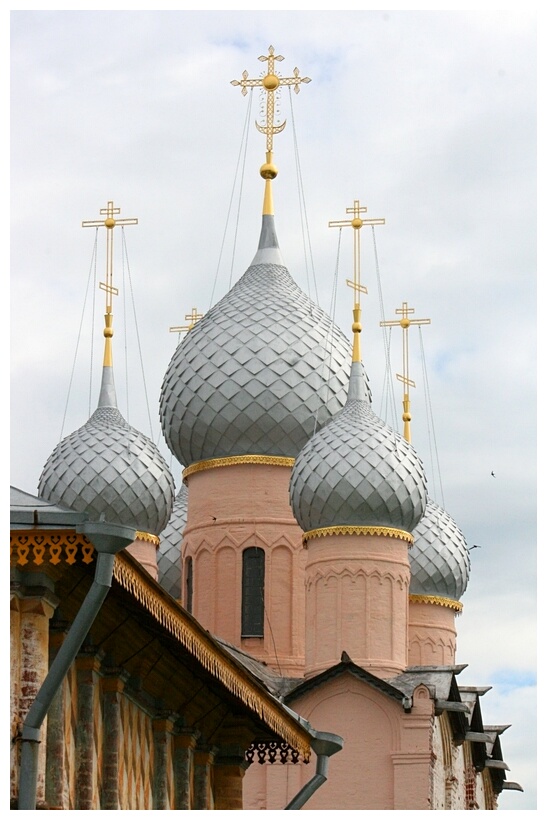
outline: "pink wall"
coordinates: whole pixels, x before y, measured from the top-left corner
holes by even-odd
[[[455,609],[436,603],[427,603],[414,600],[410,595],[409,610],[408,640],[409,650],[408,665],[450,665],[455,663],[456,647]]]
[[[345,534],[311,538],[308,543],[308,560],[306,570],[306,676],[315,674],[339,662],[343,650],[355,663],[383,678],[393,677],[405,669],[407,664],[407,626],[410,573],[408,558],[408,543],[401,539],[378,535],[361,535]]]
[[[304,658],[304,576],[306,556],[301,541],[302,533],[292,514],[289,502],[288,485],[291,466],[237,463],[191,473],[188,477],[188,517],[183,539],[183,558],[193,558],[193,613],[206,629],[239,647],[243,648],[285,675],[294,676],[303,674]],[[241,638],[241,586],[243,549],[254,545],[265,551],[265,620],[263,637]]]
[[[337,678],[327,681],[290,703],[291,707],[308,719],[316,729],[333,732],[344,737],[344,748],[329,760],[328,778],[303,808],[307,810],[402,810],[431,809],[431,745],[434,705],[425,687],[420,686],[415,690],[413,710],[407,714],[399,703],[345,671]],[[246,809],[283,809],[299,790],[315,774],[315,763],[313,759],[308,765],[290,766],[252,764],[244,779],[244,805]],[[294,770],[300,771],[297,783]]]

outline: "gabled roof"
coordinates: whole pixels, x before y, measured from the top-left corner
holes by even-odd
[[[321,686],[326,682],[347,673],[364,682],[401,704],[408,711],[411,707],[411,702],[405,692],[390,683],[376,676],[354,663],[344,651],[339,663],[320,673],[303,681],[297,681],[285,698],[288,703],[305,693]]]

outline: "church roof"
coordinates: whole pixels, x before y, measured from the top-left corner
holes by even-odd
[[[424,512],[426,504],[426,481],[422,463],[412,446],[401,436],[385,424],[371,409],[369,398],[364,388],[364,369],[360,361],[354,361],[352,365],[349,393],[345,407],[308,442],[296,458],[291,477],[290,488],[291,502],[296,519],[305,532],[341,525],[393,527],[410,533],[416,526]]]
[[[188,487],[183,483],[175,498],[172,513],[167,525],[160,535],[160,541],[157,553],[158,580],[162,587],[176,599],[180,599],[182,592],[182,570],[181,563],[182,533],[187,521],[188,499]]]
[[[447,597],[459,601],[467,587],[470,571],[469,551],[463,534],[449,514],[429,498],[424,516],[413,531],[414,542],[411,546],[409,553],[411,575],[410,594]]]
[[[78,512],[86,512],[91,520],[104,520],[133,527],[137,530],[158,535],[167,524],[172,508],[174,492],[174,483],[168,467],[156,446],[151,440],[127,423],[115,405],[115,398],[110,397],[107,404],[101,403],[86,423],[60,442],[47,460],[39,480],[38,491],[42,498]],[[107,372],[103,377],[103,389],[105,379],[113,385],[112,374]]]
[[[264,214],[258,252],[247,271],[231,290],[196,324],[179,345],[168,367],[161,390],[160,412],[164,434],[171,451],[181,463],[188,466],[198,461],[221,457],[256,455],[295,457],[314,431],[340,410],[345,401],[350,363],[350,343],[324,311],[312,302],[296,284],[282,262],[278,247],[273,214]]]
[[[112,353],[113,322],[112,297],[117,292],[112,283],[112,253],[113,231],[117,221],[122,225],[136,223],[134,219],[115,219],[120,210],[110,202],[100,213],[108,218],[103,220],[84,222],[83,226],[105,227],[107,232],[106,283],[102,283],[106,296],[104,336],[104,352],[100,391],[97,408],[85,424],[58,443],[45,464],[39,480],[38,491],[40,496],[50,502],[61,504],[74,511],[87,513],[91,521],[99,520],[129,526],[139,532],[156,536],[164,529],[171,513],[174,495],[174,481],[167,465],[158,448],[149,438],[134,428],[124,419],[117,406]]]

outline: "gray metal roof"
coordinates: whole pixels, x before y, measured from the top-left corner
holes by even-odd
[[[470,562],[469,551],[463,534],[449,514],[432,500],[428,500],[424,516],[413,531],[414,542],[409,551],[411,573],[410,594],[442,596],[459,601],[467,587],[470,571]]]
[[[56,446],[48,460],[39,479],[38,492],[41,497],[55,504],[60,504],[74,511],[87,513],[90,520],[100,519],[157,535],[164,529],[171,513],[174,496],[174,481],[167,465],[154,443],[127,423],[115,405],[115,395],[112,368],[104,366],[99,405],[86,424],[65,438]]]
[[[165,590],[179,601],[181,597],[182,587],[181,579],[182,575],[181,555],[182,533],[187,521],[188,499],[188,489],[184,483],[176,495],[171,516],[167,525],[160,535],[160,543],[157,553],[158,575],[158,581]]]
[[[345,407],[307,443],[297,457],[291,474],[290,495],[293,512],[301,528],[305,531],[339,525],[395,527],[411,533],[426,510],[426,481],[422,462],[412,446],[373,413],[363,381],[364,371],[361,363],[353,363],[348,398]]]
[[[281,262],[272,216],[265,216],[259,249],[249,269],[224,298],[199,321],[178,346],[168,367],[161,390],[160,413],[164,435],[171,450],[178,460],[187,466],[204,459],[254,454],[295,457],[314,431],[340,410],[345,401],[350,363],[350,344],[326,313],[313,303],[296,284]]]
[[[10,485],[10,529],[26,529],[34,527],[47,528],[68,528],[72,529],[88,520],[87,513],[75,512],[61,505],[50,502],[14,487]]]

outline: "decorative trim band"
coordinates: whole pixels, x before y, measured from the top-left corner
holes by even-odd
[[[153,543],[156,547],[160,545],[160,540],[159,536],[149,533],[142,531],[136,531],[135,536],[135,540],[147,541]]]
[[[23,566],[31,562],[38,566],[47,563],[57,565],[63,561],[72,566],[79,560],[86,565],[94,560],[95,549],[85,535],[76,533],[72,531],[56,531],[50,530],[43,532],[14,530],[10,532],[10,562],[16,565]]]
[[[415,594],[409,594],[409,603],[419,603],[432,604],[446,607],[454,610],[459,613],[463,610],[463,604],[460,602],[446,597],[438,596],[421,595]]]
[[[309,736],[289,715],[284,713],[282,707],[278,708],[245,678],[237,668],[226,658],[221,655],[218,647],[192,624],[178,604],[163,598],[152,590],[143,577],[124,557],[123,553],[115,556],[114,569],[114,579],[127,591],[208,670],[212,674],[225,685],[227,689],[265,722],[267,726],[301,755],[303,760],[309,760],[311,755]]]
[[[400,539],[410,544],[414,543],[413,536],[405,531],[394,528],[379,526],[367,526],[339,525],[311,530],[303,534],[302,541],[304,546],[313,538],[335,535],[377,535]]]
[[[261,455],[246,455],[242,456],[238,456],[219,458],[214,458],[201,461],[195,463],[186,468],[183,472],[182,477],[185,483],[189,475],[206,470],[243,464],[256,464],[273,466],[292,467],[296,459],[290,457]]]

